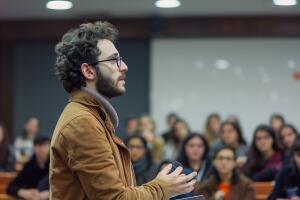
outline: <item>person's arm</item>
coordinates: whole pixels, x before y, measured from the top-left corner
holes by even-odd
[[[195,194],[193,195],[204,195],[206,199],[207,200],[214,200],[214,194],[210,192],[213,190],[209,187],[211,187],[205,180],[203,183],[197,182],[195,186],[195,188],[193,193]]]
[[[103,199],[130,200],[165,200],[169,199],[169,192],[166,188],[166,182],[156,179],[139,187],[131,187],[124,185],[120,178],[119,170],[114,159],[113,153],[104,129],[99,123],[96,118],[92,118],[89,116],[82,116],[75,119],[63,130],[63,134],[60,135],[59,140],[62,140],[62,144],[65,148],[68,155],[68,165],[77,176],[79,179],[88,199],[95,199],[99,200]]]
[[[26,163],[23,169],[18,175],[8,186],[7,190],[7,194],[18,197],[18,193],[20,189],[26,185],[26,180],[29,179],[30,179],[30,174],[29,163]]]
[[[243,196],[243,200],[255,200],[256,198],[255,191],[252,185],[251,186],[251,182],[250,182],[246,184],[245,192]]]
[[[285,170],[284,168],[279,174],[276,179],[275,181],[275,185],[272,192],[268,198],[268,200],[277,200],[279,198],[285,198],[286,196],[285,197],[283,190],[284,186],[283,182],[284,184]]]

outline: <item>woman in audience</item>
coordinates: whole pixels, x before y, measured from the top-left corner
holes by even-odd
[[[187,174],[192,173],[190,172],[197,171],[198,173],[196,179],[198,182],[202,182],[207,176],[210,169],[210,163],[208,157],[209,148],[208,144],[206,140],[203,136],[198,133],[194,133],[187,136],[183,142],[180,154],[178,160],[183,166],[184,167],[183,171]]]
[[[172,133],[172,132],[174,125],[178,118],[178,117],[175,113],[171,113],[167,116],[167,120],[168,130],[166,132],[162,133],[162,137],[166,143],[171,137]]]
[[[241,130],[238,124],[234,122],[231,122],[227,121],[222,123],[221,128],[221,133],[220,138],[221,136],[221,141],[217,143],[216,142],[212,148],[211,156],[212,155],[213,155],[215,150],[218,149],[223,146],[230,146],[236,150],[236,154],[238,158],[237,160],[239,164],[240,165],[241,165],[246,162],[246,155],[248,151],[248,147],[247,146]]]
[[[280,130],[283,126],[285,124],[285,120],[283,116],[279,114],[273,114],[270,119],[270,125],[275,132],[275,133],[279,133]]]
[[[0,172],[8,172],[15,171],[15,158],[13,148],[10,146],[9,141],[8,135],[6,130],[3,124],[0,123]]]
[[[284,165],[286,165],[290,164],[292,160],[291,158],[291,154],[290,154],[292,146],[298,134],[297,130],[296,129],[293,125],[289,124],[285,124],[280,130],[279,135],[279,139],[280,137],[281,144],[284,150]]]
[[[37,118],[31,117],[25,121],[25,122],[22,136],[17,138],[14,145],[15,149],[15,151],[16,159],[21,162],[26,162],[29,160],[33,153],[33,142],[39,130],[39,121]]]
[[[139,120],[139,134],[144,137],[147,142],[148,148],[149,148],[153,158],[153,161],[156,163],[160,162],[162,159],[164,151],[164,142],[161,136],[156,136],[155,132],[156,126],[154,121],[151,117],[147,115],[143,115]]]
[[[10,183],[7,189],[7,193],[18,198],[32,200],[44,200],[49,199],[49,182],[48,178],[49,168],[49,154],[50,142],[49,138],[45,137],[37,137],[34,141],[34,154],[29,161],[25,165],[21,172],[18,175],[15,180]]]
[[[249,160],[247,167],[247,171],[246,172],[253,181],[273,181],[281,168],[283,159],[283,154],[277,144],[276,141],[274,130],[270,127],[266,125],[259,125],[255,131],[250,151]]]
[[[180,119],[178,119],[175,123],[172,132],[172,136],[165,145],[165,149],[164,159],[170,160],[173,161],[178,158],[180,150],[181,145],[184,139],[189,135],[190,131],[190,130],[186,122]]]
[[[133,135],[128,138],[127,142],[127,146],[130,152],[131,158],[132,161],[135,174],[137,183],[139,185],[141,185],[154,179],[156,175],[157,169],[156,165],[153,164],[152,157],[149,149],[148,149],[146,140],[141,136],[139,135]]]
[[[214,141],[219,141],[220,134],[220,130],[221,120],[219,115],[215,113],[211,114],[210,114],[207,119],[206,124],[204,135],[210,146]]]
[[[195,186],[194,194],[199,195],[201,194],[205,196],[207,200],[255,200],[255,194],[254,190],[251,186],[251,181],[242,175],[238,173],[236,166],[236,161],[235,163],[236,156],[235,149],[228,146],[224,146],[216,151],[213,157],[213,166],[212,175],[206,180],[202,183],[197,182]]]
[[[292,164],[284,167],[281,171],[276,179],[275,187],[274,188],[272,193],[269,198],[269,200],[285,199],[294,200],[299,200],[300,198],[300,137],[298,136],[294,142],[294,143],[291,149],[292,160],[293,160]]]

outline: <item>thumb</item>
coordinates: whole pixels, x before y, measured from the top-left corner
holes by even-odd
[[[168,164],[167,166],[163,168],[160,172],[160,174],[166,175],[167,174],[171,171],[172,167],[172,164]]]

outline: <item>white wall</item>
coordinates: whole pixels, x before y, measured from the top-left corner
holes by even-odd
[[[220,113],[223,119],[232,114],[239,115],[246,139],[251,142],[252,135],[256,126],[261,123],[268,123],[270,115],[275,112],[282,113],[288,121],[300,128],[300,81],[293,80],[293,73],[300,70],[300,39],[279,39],[275,38],[261,39],[212,39],[156,39],[151,42],[151,63],[150,108],[151,114],[157,123],[159,133],[166,128],[166,117],[169,112],[176,112],[188,121],[193,130],[202,131],[208,114],[214,112]]]

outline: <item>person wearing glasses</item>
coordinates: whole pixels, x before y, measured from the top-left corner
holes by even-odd
[[[132,163],[135,174],[137,185],[141,185],[147,182],[152,180],[155,176],[157,171],[157,167],[154,163],[150,150],[148,147],[146,139],[142,136],[138,134],[134,134],[127,139],[126,143],[128,148],[130,152],[131,158]]]
[[[270,126],[266,125],[259,125],[256,129],[254,133],[253,138],[247,164],[246,162],[245,170],[246,174],[254,181],[261,182],[269,181],[273,181],[280,170],[281,170],[283,162],[283,154],[277,143],[275,132]]]
[[[240,174],[237,169],[236,162],[236,152],[234,148],[230,146],[223,146],[216,150],[215,155],[214,153],[212,164],[213,162],[212,175],[208,179],[201,183],[197,182],[194,192],[195,195],[203,195],[209,200],[241,200],[239,199],[248,200],[255,200],[255,194],[254,190],[251,185],[251,181],[244,176]]]
[[[133,169],[130,159],[130,153],[123,141],[115,134],[119,121],[117,113],[111,104],[109,99],[125,94],[125,80],[128,67],[123,61],[114,44],[118,34],[117,30],[111,23],[98,21],[93,23],[82,24],[78,27],[67,32],[56,46],[55,51],[57,56],[54,68],[64,88],[70,94],[69,101],[56,124],[51,143],[50,158],[50,199],[79,200],[87,199],[110,200],[140,199],[145,200],[166,200],[173,196],[192,191],[194,187],[196,173],[185,175],[181,173],[183,169],[179,167],[171,172],[172,165],[168,165],[151,181],[141,186],[136,186]]]

